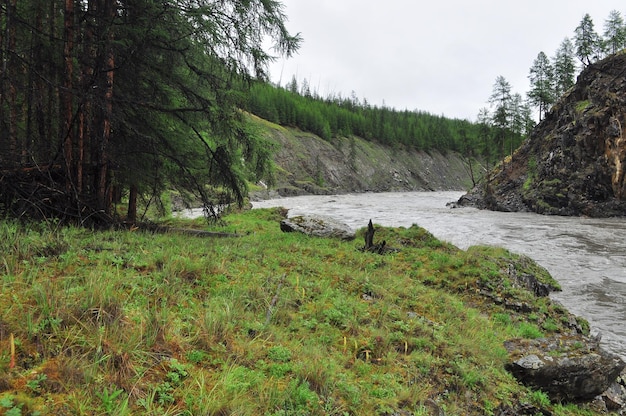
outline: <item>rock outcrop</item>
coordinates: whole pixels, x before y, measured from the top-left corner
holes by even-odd
[[[531,340],[514,340],[507,342],[505,346],[511,355],[511,361],[506,367],[519,381],[526,385],[546,392],[553,401],[565,402],[588,401],[605,392],[617,379],[626,364],[618,357],[604,350],[598,345],[597,341],[578,334],[574,335],[556,335],[550,338]]]
[[[505,211],[529,211],[546,214],[569,215],[583,215],[597,217],[621,216],[626,214],[626,53],[622,52],[595,63],[584,69],[577,79],[576,85],[560,99],[517,151],[489,174],[489,180],[475,188],[459,200],[458,204],[486,209]]]
[[[344,240],[353,240],[355,237],[355,232],[349,226],[330,217],[318,215],[305,215],[303,216],[297,216],[285,219],[280,222],[280,227],[283,232],[300,232],[312,236],[331,238],[338,238]]]

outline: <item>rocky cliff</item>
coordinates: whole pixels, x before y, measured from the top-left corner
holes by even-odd
[[[251,192],[251,198],[255,199],[310,194],[337,194],[353,192],[417,191],[440,190],[468,190],[472,185],[467,163],[456,153],[425,152],[402,148],[393,148],[355,137],[345,138],[335,138],[328,142],[312,134],[295,129],[286,128],[258,119],[258,123],[264,130],[264,136],[277,145],[274,160],[276,167],[276,183],[268,189],[256,189]]]
[[[583,215],[601,217],[626,215],[626,184],[625,180],[626,158],[626,53],[622,52],[589,66],[580,74],[574,87],[565,94],[517,151],[490,173],[488,181],[476,187],[458,202],[462,205],[475,206],[479,208],[506,211],[530,211],[546,214],[569,215]]]

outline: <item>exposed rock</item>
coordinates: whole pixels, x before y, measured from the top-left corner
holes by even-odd
[[[517,151],[489,174],[489,181],[476,187],[458,201],[458,205],[503,211],[529,211],[546,214],[571,215],[581,215],[601,217],[626,215],[626,53],[622,52],[589,66],[579,75],[576,85],[566,93],[537,126]]]
[[[300,232],[308,235],[320,237],[337,238],[344,240],[353,240],[355,237],[355,232],[349,226],[330,217],[319,215],[305,215],[303,216],[297,216],[285,219],[280,222],[280,227],[283,232]]]
[[[510,355],[510,362],[505,366],[520,382],[530,387],[541,390],[547,393],[553,401],[571,402],[576,401],[590,401],[607,390],[617,379],[626,364],[622,359],[602,349],[595,340],[578,334],[574,335],[557,335],[550,338],[531,340],[518,339],[505,342],[505,346]]]
[[[310,133],[269,124],[265,137],[277,145],[277,151],[273,156],[274,163],[280,172],[271,188],[254,190],[250,192],[251,201],[271,198],[312,194],[323,195],[353,192],[422,191],[464,190],[473,185],[464,160],[459,154],[453,152],[441,153],[435,150],[427,152],[397,146],[392,148],[373,141],[368,141],[359,137],[335,138],[330,142]]]
[[[622,410],[622,414],[626,414],[626,370],[623,370],[621,374],[615,382],[611,384],[607,390],[603,393],[601,397],[606,405],[607,410],[611,411]]]

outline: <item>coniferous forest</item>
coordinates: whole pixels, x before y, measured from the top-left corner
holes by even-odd
[[[262,78],[270,57],[262,47],[268,39],[274,40],[277,52],[288,55],[297,50],[300,39],[286,32],[281,4],[274,1],[215,1],[21,0],[5,0],[0,5],[0,193],[0,213],[15,217],[56,218],[81,223],[107,224],[112,222],[113,204],[124,196],[128,199],[128,220],[133,221],[136,216],[138,198],[155,198],[165,189],[176,189],[200,199],[211,214],[222,201],[243,202],[247,180],[265,176],[269,166],[269,151],[262,138],[255,135],[241,115],[242,98],[235,87],[247,79]]]
[[[460,152],[467,156],[478,157],[488,161],[493,161],[505,155],[493,145],[498,136],[498,131],[487,119],[474,122],[463,119],[455,119],[422,111],[397,110],[386,106],[372,106],[355,98],[330,97],[324,98],[310,92],[305,80],[303,88],[298,88],[297,82],[294,78],[286,88],[279,87],[266,83],[255,83],[250,89],[247,109],[258,116],[278,124],[294,127],[311,132],[329,141],[338,136],[345,137],[354,135],[392,147],[403,146],[421,151]],[[507,127],[501,130],[505,144],[503,149],[516,148],[523,140],[524,132]]]

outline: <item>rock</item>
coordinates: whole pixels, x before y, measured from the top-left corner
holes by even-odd
[[[623,73],[626,62],[626,54],[618,53],[586,67],[580,74],[574,87],[564,94],[518,149],[490,172],[485,183],[481,183],[457,201],[456,206],[468,206],[499,211],[530,211],[543,214],[603,217],[626,215],[626,89],[626,78]]]
[[[285,219],[280,222],[280,227],[283,232],[300,232],[312,236],[331,238],[338,238],[344,240],[353,240],[355,237],[355,232],[349,226],[330,217],[319,215],[304,215],[302,216],[297,216]]]
[[[579,334],[574,335],[556,335],[550,338],[531,340],[524,340],[518,339],[505,342],[505,347],[509,352],[511,361],[505,366],[522,384],[546,392],[553,401],[571,402],[578,401],[589,401],[606,391],[615,381],[626,365],[622,359],[604,350],[594,340]]]
[[[601,395],[601,398],[604,402],[608,411],[615,411],[619,410],[623,411],[619,414],[626,414],[626,370],[623,370],[621,374],[615,382],[611,384],[607,390]]]

